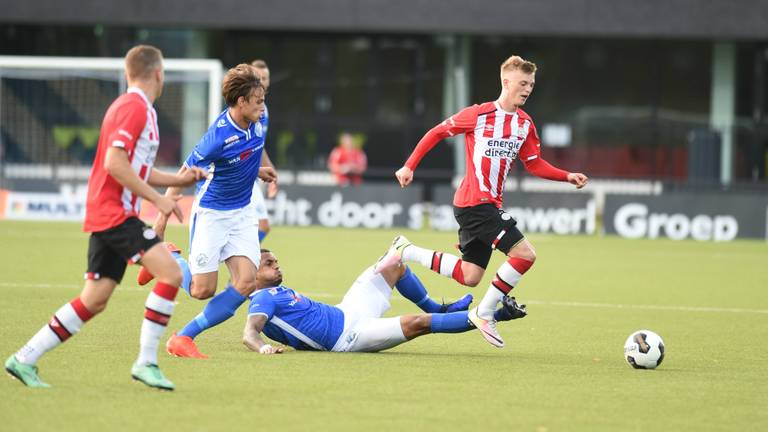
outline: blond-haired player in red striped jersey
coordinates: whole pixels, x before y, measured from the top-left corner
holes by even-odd
[[[502,209],[504,182],[512,164],[517,159],[521,160],[527,171],[536,176],[550,180],[568,182],[580,189],[586,185],[588,178],[583,173],[562,171],[542,159],[539,137],[531,117],[521,109],[534,90],[536,65],[518,56],[510,56],[500,67],[501,93],[497,100],[467,107],[428,131],[417,145],[403,167],[394,174],[402,187],[407,187],[413,181],[414,171],[423,157],[439,142],[448,137],[465,134],[466,173],[454,196],[454,213],[459,226],[459,247],[462,257],[426,249],[414,245],[401,235],[397,237],[387,253],[377,265],[376,271],[404,261],[417,262],[464,285],[476,286],[482,278],[494,249],[501,251],[509,258],[497,271],[481,303],[470,311],[469,318],[489,343],[497,347],[504,347],[504,342],[497,330],[493,315],[499,303],[517,284],[534,263],[536,256],[533,247],[516,226],[516,221]]]

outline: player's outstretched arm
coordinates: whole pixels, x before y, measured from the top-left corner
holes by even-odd
[[[283,353],[283,347],[274,347],[267,343],[262,339],[260,334],[264,327],[267,321],[267,317],[260,314],[248,316],[243,335],[243,344],[251,350],[263,354],[278,354]]]
[[[164,232],[167,226],[170,215],[159,211],[153,226],[153,227],[156,232],[161,238],[164,237]],[[181,198],[181,187],[177,186],[170,186],[165,193],[165,197],[170,199],[177,200]],[[178,177],[182,177],[190,175],[191,169],[183,164],[175,176]],[[179,221],[183,220],[180,216]]]
[[[164,172],[153,168],[147,181],[151,186],[160,187],[185,187],[193,185],[196,182],[208,176],[208,172],[202,168],[194,166],[185,170],[181,170],[175,174]]]
[[[550,180],[568,182],[575,185],[579,189],[583,188],[587,183],[588,177],[582,173],[572,173],[553,166],[539,156],[534,156],[532,159],[524,161],[524,165],[527,171],[538,177]]]
[[[118,147],[109,148],[105,157],[104,168],[115,180],[135,194],[148,201],[154,204],[160,213],[167,216],[173,213],[181,220],[183,216],[174,198],[162,196],[136,174],[132,168],[126,151],[122,148]]]

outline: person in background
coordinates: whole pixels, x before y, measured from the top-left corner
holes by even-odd
[[[355,146],[353,137],[350,133],[344,132],[339,139],[339,144],[330,154],[328,161],[328,167],[330,171],[334,176],[336,183],[340,186],[359,185],[362,181],[362,175],[367,168],[367,158],[363,150]]]

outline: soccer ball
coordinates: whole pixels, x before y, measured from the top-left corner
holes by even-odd
[[[624,346],[624,354],[627,361],[634,369],[654,369],[662,363],[665,353],[665,347],[663,341],[659,335],[649,330],[640,330],[631,334],[627,339]]]

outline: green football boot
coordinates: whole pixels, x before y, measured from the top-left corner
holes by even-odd
[[[16,359],[15,355],[11,355],[5,363],[5,369],[11,376],[17,379],[27,386],[35,388],[48,388],[52,386],[42,381],[38,375],[38,366],[21,363]]]
[[[173,383],[165,377],[156,364],[152,364],[142,365],[134,364],[132,368],[132,378],[145,384],[148,386],[164,390],[171,391],[175,389],[175,387]]]

